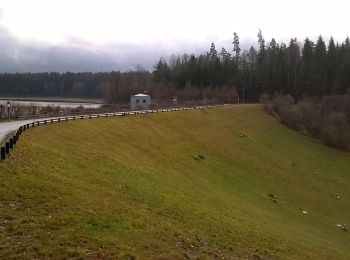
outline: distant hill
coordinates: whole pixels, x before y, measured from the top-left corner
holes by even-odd
[[[0,258],[71,258],[172,259],[194,258],[205,259],[219,258],[280,259],[350,259],[350,234],[336,224],[350,224],[350,153],[327,147],[280,124],[278,120],[262,111],[258,105],[238,105],[229,107],[125,117],[86,120],[43,126],[24,132],[9,159],[0,163]]]

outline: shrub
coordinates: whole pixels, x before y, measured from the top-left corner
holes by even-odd
[[[288,125],[294,129],[299,130],[301,126],[302,122],[303,116],[298,105],[295,105],[288,107],[283,113],[281,116],[281,120]]]
[[[326,96],[321,98],[313,98],[305,97],[296,104],[294,98],[289,95],[284,96],[276,96],[275,98],[264,105],[264,109],[270,113],[278,117],[284,123],[294,129],[321,139],[326,144],[339,147],[346,149],[350,149],[350,96]]]
[[[149,106],[149,109],[154,110],[158,109],[158,107],[159,107],[157,103],[152,102]]]
[[[259,98],[259,103],[265,104],[268,103],[268,102],[270,98],[270,96],[266,93],[265,92],[261,94]]]
[[[326,117],[324,120],[322,125],[321,136],[322,141],[327,144],[339,147],[346,149],[350,149],[350,127],[344,114],[336,112],[333,112],[333,113]]]

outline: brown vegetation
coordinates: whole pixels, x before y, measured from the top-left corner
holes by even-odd
[[[286,95],[284,96],[275,96],[272,100],[264,102],[265,103],[264,107],[266,111],[276,116],[284,123],[292,128],[305,134],[309,134],[321,140],[325,144],[345,149],[350,149],[350,95],[334,96],[327,96],[320,98],[311,98],[305,97],[297,103],[291,95]],[[260,100],[266,100],[266,95],[263,95]]]

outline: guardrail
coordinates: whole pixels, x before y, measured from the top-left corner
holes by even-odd
[[[72,120],[91,119],[95,118],[108,117],[135,115],[152,113],[167,112],[186,110],[203,109],[217,107],[229,106],[231,104],[223,104],[221,105],[200,106],[190,107],[173,108],[163,109],[149,110],[133,111],[123,112],[107,113],[87,115],[70,116],[60,117],[49,119],[44,119],[22,125],[16,130],[9,135],[1,144],[0,156],[0,160],[5,160],[19,140],[20,137],[23,132],[31,128],[37,127],[41,125],[45,125],[51,123],[57,123],[66,122]]]

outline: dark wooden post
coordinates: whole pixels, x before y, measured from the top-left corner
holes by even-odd
[[[12,150],[13,146],[13,140],[11,137],[9,140],[9,146]]]
[[[1,159],[4,160],[5,160],[6,156],[6,151],[5,147],[1,147]]]
[[[9,142],[6,142],[5,146],[6,150],[6,153],[9,154],[10,146]]]

